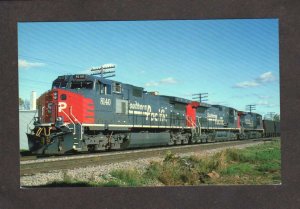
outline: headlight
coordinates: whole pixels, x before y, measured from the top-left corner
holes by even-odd
[[[63,118],[61,117],[57,117],[56,120],[58,122],[62,122],[63,120]]]
[[[38,117],[34,117],[34,121],[33,124],[35,125],[40,124],[40,118]]]
[[[58,92],[54,92],[53,94],[53,98],[56,100],[58,97]]]

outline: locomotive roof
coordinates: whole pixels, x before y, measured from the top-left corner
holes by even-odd
[[[126,85],[137,88],[143,89],[142,87],[134,86],[134,85],[121,82],[105,78],[100,77],[95,75],[83,74],[75,74],[73,75],[66,75],[58,76],[53,82],[59,81],[62,80],[68,81],[79,80],[77,81],[84,80],[97,80],[105,84],[119,83],[125,85]]]
[[[243,114],[244,115],[248,114],[253,115],[257,115],[261,116],[261,114],[252,112],[240,111],[238,111],[239,114]]]
[[[236,109],[231,107],[217,104],[211,106],[216,107],[223,107],[233,109],[237,111]]]

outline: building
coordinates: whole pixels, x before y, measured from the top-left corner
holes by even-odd
[[[20,145],[20,149],[28,149],[28,143],[26,133],[27,133],[29,128],[33,128],[33,119],[36,114],[37,111],[35,110],[19,110],[19,133]]]
[[[19,110],[19,137],[20,149],[28,149],[28,145],[27,136],[26,134],[29,130],[29,128],[33,128],[33,122],[34,116],[37,116],[36,103],[36,92],[34,91],[31,92],[30,110]]]

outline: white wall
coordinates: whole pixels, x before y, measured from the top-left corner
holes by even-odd
[[[35,116],[36,110],[19,110],[19,133],[20,149],[28,149],[28,144],[26,132],[27,132],[27,126],[33,118]],[[31,123],[31,128],[33,128],[33,120]]]

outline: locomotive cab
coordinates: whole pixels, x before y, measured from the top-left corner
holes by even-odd
[[[82,137],[82,123],[94,123],[94,103],[92,99],[87,97],[86,95],[90,95],[93,91],[94,87],[94,81],[88,78],[84,75],[76,75],[72,76],[68,75],[69,76],[60,76],[53,82],[51,90],[43,94],[38,98],[37,103],[38,117],[36,118],[34,123],[35,127],[30,133],[27,133],[29,145],[29,150],[37,154],[50,153],[64,153],[73,150],[80,141]]]

